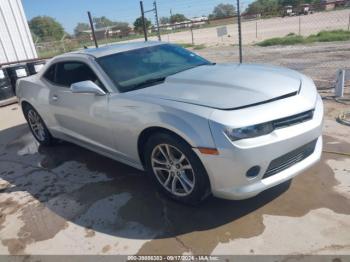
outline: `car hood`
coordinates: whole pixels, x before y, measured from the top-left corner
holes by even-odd
[[[166,78],[164,83],[134,91],[142,96],[150,96],[170,100],[188,103],[220,109],[237,109],[288,97],[295,95],[299,92],[301,85],[301,75],[294,71],[283,68],[263,65],[243,64],[218,64],[201,66],[172,75]]]

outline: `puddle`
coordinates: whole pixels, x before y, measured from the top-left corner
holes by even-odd
[[[324,154],[321,162],[311,169],[295,178],[291,185],[286,183],[269,190],[252,199],[241,201],[228,201],[211,198],[198,207],[188,207],[169,200],[155,191],[155,188],[144,173],[74,145],[63,142],[52,148],[38,147],[37,151],[24,149],[33,142],[25,137],[26,131],[21,130],[22,135],[7,146],[7,155],[0,158],[13,159],[20,162],[29,162],[40,170],[29,168],[24,175],[11,175],[0,167],[0,177],[15,186],[2,191],[6,193],[27,192],[40,202],[39,206],[16,207],[16,211],[22,213],[21,218],[25,225],[18,232],[18,239],[4,239],[3,242],[14,254],[24,250],[27,243],[53,238],[57,233],[65,228],[69,221],[90,230],[85,233],[87,238],[92,238],[97,231],[113,236],[131,239],[154,239],[145,243],[140,250],[139,254],[158,254],[191,252],[195,254],[208,254],[220,243],[224,243],[239,238],[248,238],[262,234],[264,230],[263,214],[292,217],[300,217],[315,209],[326,208],[342,214],[350,214],[349,200],[332,189],[338,184],[333,171],[326,163],[329,159],[343,159],[334,154]],[[336,142],[333,138],[325,137],[325,146],[328,150],[346,152],[350,152],[350,144]],[[47,230],[39,230],[40,225],[46,225]],[[19,157],[18,152],[31,152]],[[0,223],[6,218],[0,216]]]

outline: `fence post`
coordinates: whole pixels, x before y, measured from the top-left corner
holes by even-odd
[[[170,21],[169,22],[171,23],[172,33],[174,33],[175,29],[172,22],[171,21],[171,20],[173,16],[172,9],[170,9]]]
[[[66,52],[65,44],[64,41],[66,36],[65,32],[63,36],[60,40],[61,42],[63,47],[63,51]]]
[[[140,1],[141,15],[142,19],[142,23],[144,35],[145,41],[148,41],[147,34],[146,26],[145,21],[144,12],[143,3],[144,2]]]
[[[242,63],[242,41],[241,26],[241,22],[240,5],[240,0],[237,0],[237,13],[238,25],[238,29],[239,45],[239,62]]]
[[[193,22],[190,27],[191,37],[191,41],[193,46],[194,45],[194,41],[193,28],[192,29]]]
[[[299,23],[299,37],[301,34],[301,15],[299,15],[299,20],[298,18],[299,22],[298,25]]]
[[[350,12],[349,14],[348,27],[348,32],[350,29]]]
[[[258,24],[257,15],[256,17],[256,28],[255,26],[256,32],[256,40],[258,37]]]

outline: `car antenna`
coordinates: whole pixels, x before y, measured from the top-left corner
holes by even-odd
[[[98,44],[96,38],[94,27],[93,21],[92,18],[90,11],[87,12],[88,16],[90,25],[93,41],[94,39],[95,47],[98,48]]]

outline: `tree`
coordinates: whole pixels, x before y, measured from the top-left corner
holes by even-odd
[[[130,28],[128,23],[126,22],[113,21],[104,16],[100,17],[95,17],[93,20],[95,28],[98,29],[108,27],[112,27],[117,30],[120,30],[121,34],[125,36],[126,35],[128,35],[131,29]]]
[[[114,25],[113,25],[115,29],[120,30],[122,35],[125,36],[129,34],[131,30],[131,28],[130,28],[128,23],[126,22],[114,22]]]
[[[170,21],[169,17],[160,17],[159,21],[161,25],[167,24],[171,22]]]
[[[278,0],[256,0],[250,4],[246,10],[246,14],[260,14],[264,16],[269,15],[276,15],[280,14],[281,8],[283,7],[279,4]]]
[[[78,23],[75,28],[74,30],[74,34],[77,38],[78,37],[85,31],[90,30],[90,27],[88,23]]]
[[[236,14],[235,9],[235,7],[231,4],[226,4],[220,3],[222,4],[217,5],[214,9],[211,15],[210,14],[210,18],[218,18],[216,19],[223,18],[233,16]]]
[[[97,17],[93,18],[94,25],[96,29],[107,27],[115,25],[116,22],[113,21],[104,16],[100,17]]]
[[[303,4],[319,5],[320,3],[320,1],[318,0],[278,0],[278,3],[281,8],[283,8],[285,6],[290,5],[294,7],[297,7]]]
[[[46,40],[44,41],[60,40],[63,36],[65,33],[63,28],[62,25],[53,18],[48,16],[38,16],[31,19],[28,24],[32,33],[41,39]]]
[[[138,33],[142,33],[143,32],[143,28],[142,17],[140,17],[136,19],[133,25],[134,25],[134,31]],[[146,29],[148,29],[152,25],[150,21],[146,18],[145,17],[145,21]]]
[[[188,20],[183,14],[177,14],[179,13],[172,15],[170,18],[170,23],[182,22]]]

